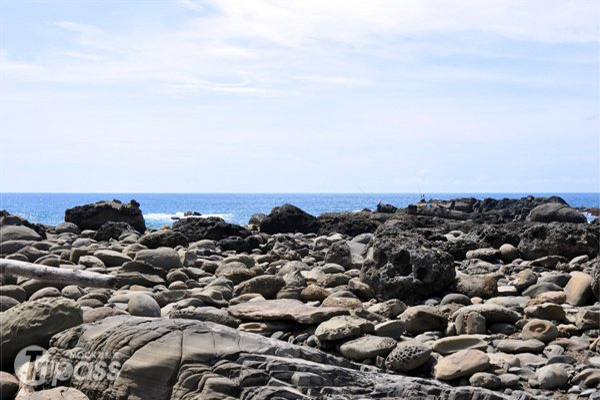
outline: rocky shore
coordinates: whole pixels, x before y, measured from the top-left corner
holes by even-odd
[[[96,288],[0,274],[0,334],[1,346],[0,399],[246,399],[478,399],[600,399],[600,311],[599,220],[588,223],[585,217],[559,197],[520,199],[462,199],[422,202],[401,210],[382,203],[376,209],[313,216],[290,204],[274,208],[269,215],[257,214],[244,226],[230,224],[219,218],[191,215],[159,230],[147,229],[138,202],[106,201],[65,210],[65,223],[44,227],[0,210],[0,258],[61,269],[114,276],[112,287]],[[35,344],[48,350],[41,359],[50,372],[30,385],[20,384],[21,370],[15,371],[21,349]],[[59,365],[80,365],[83,358],[92,372],[106,367],[108,374],[83,373],[77,366],[66,374]]]

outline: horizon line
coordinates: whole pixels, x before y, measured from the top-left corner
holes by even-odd
[[[266,195],[287,195],[310,194],[314,194],[318,195],[323,194],[334,195],[338,194],[343,195],[368,195],[372,194],[377,195],[416,195],[425,194],[429,195],[442,194],[497,194],[541,195],[554,194],[595,194],[600,196],[600,192],[574,191],[576,192],[562,191],[545,191],[527,192],[523,191],[497,192],[482,191],[482,192],[473,191],[439,192],[177,192],[110,192],[89,192],[85,191],[81,192],[32,192],[26,191],[24,192],[0,192],[0,195],[29,194],[109,194],[113,195],[118,194],[176,194],[197,195],[228,194],[251,195],[249,194]]]

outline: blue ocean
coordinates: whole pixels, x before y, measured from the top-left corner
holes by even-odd
[[[381,194],[241,194],[202,194],[102,193],[0,193],[0,210],[5,210],[23,217],[33,222],[54,225],[63,221],[65,210],[74,206],[104,200],[118,199],[124,202],[134,199],[140,203],[148,227],[155,228],[174,222],[172,217],[181,216],[187,211],[197,211],[204,215],[219,216],[229,222],[240,224],[246,224],[252,215],[259,212],[268,213],[273,207],[287,203],[293,204],[314,215],[329,212],[359,210],[365,208],[375,208],[380,201],[401,207],[419,202],[419,194],[413,193]],[[563,197],[572,207],[600,207],[600,193],[536,193],[536,197],[556,195]],[[460,197],[491,198],[519,198],[529,195],[524,193],[439,193],[428,195],[427,198],[448,199]]]

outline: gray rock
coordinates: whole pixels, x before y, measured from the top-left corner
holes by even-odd
[[[145,246],[150,249],[156,249],[160,247],[167,247],[174,248],[178,246],[189,246],[188,238],[178,231],[174,231],[170,229],[160,229],[160,230],[148,233],[143,236],[139,239],[138,243]]]
[[[540,282],[531,286],[524,290],[522,294],[529,297],[534,298],[540,294],[547,292],[554,291],[562,291],[561,287],[555,284],[548,282]]]
[[[400,339],[403,334],[404,334],[405,330],[404,323],[399,320],[389,320],[375,325],[375,332],[378,336],[385,337],[390,337],[396,339]]]
[[[568,379],[568,374],[564,367],[560,364],[551,364],[553,365],[548,365],[541,368],[537,371],[537,379],[541,388],[547,390],[552,390],[557,389],[563,387],[566,383]]]
[[[508,353],[541,353],[545,346],[543,342],[539,340],[535,339],[522,340],[510,339],[504,339],[499,342],[497,346],[498,350]]]
[[[545,204],[542,204],[534,208],[527,217],[527,220],[534,222],[543,222],[547,223],[554,222],[581,223],[586,223],[587,221],[586,217],[578,211],[564,204],[554,203],[549,203]]]
[[[276,295],[285,285],[284,279],[275,275],[261,275],[242,282],[235,287],[234,295],[239,296],[244,294],[255,293],[261,294],[266,299],[273,299]]]
[[[530,320],[522,329],[521,338],[524,340],[536,339],[542,342],[547,343],[557,338],[559,334],[558,330],[554,324],[548,321],[542,320]]]
[[[182,264],[178,253],[171,248],[163,247],[162,248],[143,250],[138,251],[135,256],[135,261],[146,263],[156,268],[167,270],[175,268],[182,268]]]
[[[484,372],[477,372],[470,377],[469,382],[472,386],[481,387],[494,390],[500,387],[502,383],[500,378],[493,374]]]
[[[461,274],[457,276],[456,283],[456,291],[470,297],[479,297],[486,299],[496,296],[498,292],[497,277],[494,275],[467,275]]]
[[[2,312],[7,310],[15,306],[20,304],[20,302],[15,299],[11,297],[0,295],[0,312]]]
[[[365,393],[374,398],[392,397],[401,398],[476,398],[480,400],[509,400],[510,396],[480,388],[468,387],[454,387],[432,380],[387,373],[377,368],[358,364],[310,348],[295,346],[281,341],[239,331],[213,323],[176,319],[148,319],[124,316],[107,318],[98,322],[60,333],[54,338],[49,361],[60,362],[67,359],[73,342],[87,355],[115,354],[120,362],[116,380],[93,381],[84,379],[70,381],[69,384],[96,399],[101,397],[105,400],[160,398],[179,400],[191,398],[214,398],[223,399],[239,396],[241,392],[247,393],[247,399],[301,398],[307,384],[314,393],[328,393],[327,397],[357,400],[365,397]],[[533,400],[532,396],[523,393],[518,400]]]
[[[451,380],[463,377],[469,377],[475,373],[483,371],[487,369],[489,365],[489,357],[482,351],[468,349],[470,350],[462,350],[448,356],[441,358],[436,365],[434,369],[434,375],[436,379],[443,380]]]
[[[431,344],[433,351],[443,355],[452,354],[465,349],[473,349],[485,351],[487,348],[487,342],[482,339],[479,335],[460,335],[458,336],[451,336],[439,339],[435,341]]]
[[[127,262],[132,261],[130,257],[122,253],[112,250],[97,250],[93,255],[97,258],[101,260],[105,265],[109,267],[116,266],[120,266]]]
[[[137,293],[130,297],[127,307],[127,311],[133,316],[148,317],[161,317],[161,312],[159,304],[150,296],[145,294]]]
[[[340,351],[345,357],[355,361],[362,361],[368,359],[374,358],[378,356],[385,357],[397,346],[397,341],[389,337],[383,337],[367,335],[360,338],[349,341],[345,343],[340,347]]]
[[[264,321],[291,320],[303,324],[317,324],[330,319],[335,316],[349,314],[348,310],[342,308],[332,307],[315,307],[307,305],[298,300],[286,299],[279,299],[275,300],[266,300],[252,301],[236,305],[229,307],[229,312],[233,317],[248,321]]]
[[[500,246],[499,250],[501,255],[501,258],[506,262],[511,262],[516,259],[520,257],[520,254],[517,248],[511,244],[507,243],[506,243],[501,246]]]
[[[27,294],[25,290],[20,286],[14,285],[7,285],[3,286],[0,286],[0,295],[2,296],[6,296],[11,297],[15,299],[20,302],[24,302],[27,298]]]
[[[0,313],[0,329],[1,363],[3,368],[12,367],[13,360],[17,353],[23,348],[30,345],[48,346],[48,342],[53,335],[68,328],[79,325],[83,322],[82,310],[74,301],[58,297],[59,298],[45,298],[20,304]]]
[[[19,400],[89,400],[89,398],[79,390],[72,388],[64,387],[60,386],[62,387],[58,387],[25,394],[19,396]]]
[[[451,293],[444,296],[440,303],[440,305],[452,304],[471,305],[472,303],[469,297],[463,294],[455,293]]]
[[[0,227],[0,242],[4,243],[8,241],[39,241],[43,238],[34,230],[28,227],[21,225],[5,225]]]
[[[405,330],[409,333],[415,335],[429,331],[445,331],[447,324],[447,318],[439,311],[435,308],[430,306],[413,306],[415,307],[410,307],[404,311],[400,317],[400,319],[404,324]]]
[[[574,272],[571,278],[565,287],[564,291],[567,297],[566,299],[567,303],[576,306],[581,306],[586,305],[589,299],[593,298],[592,286],[593,278],[587,274],[579,272]]]
[[[58,234],[66,233],[79,234],[81,233],[81,231],[77,225],[73,223],[69,222],[62,222],[58,224],[57,224],[55,228],[55,232]]]
[[[315,330],[315,334],[320,341],[329,341],[352,338],[359,336],[362,334],[373,332],[374,328],[373,324],[365,319],[353,316],[342,315],[338,316],[335,316],[328,320],[321,323]]]

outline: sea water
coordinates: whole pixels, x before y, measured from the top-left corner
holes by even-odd
[[[354,211],[366,208],[374,209],[379,202],[388,203],[398,207],[404,207],[419,201],[421,195],[414,193],[389,194],[361,193],[317,194],[312,193],[300,194],[203,194],[163,193],[159,194],[145,193],[0,193],[0,209],[23,217],[32,222],[54,225],[64,220],[65,210],[74,206],[104,200],[118,199],[124,202],[134,199],[139,202],[148,227],[156,228],[173,222],[173,217],[181,217],[185,211],[196,211],[205,216],[210,215],[219,216],[229,222],[245,225],[254,213],[269,213],[272,208],[287,203],[291,203],[314,215],[327,212],[346,211]],[[572,207],[600,207],[600,193],[536,193],[535,196],[559,196],[566,200]],[[519,198],[529,195],[524,193],[437,193],[425,195],[427,198],[448,199],[460,197],[490,198]]]

